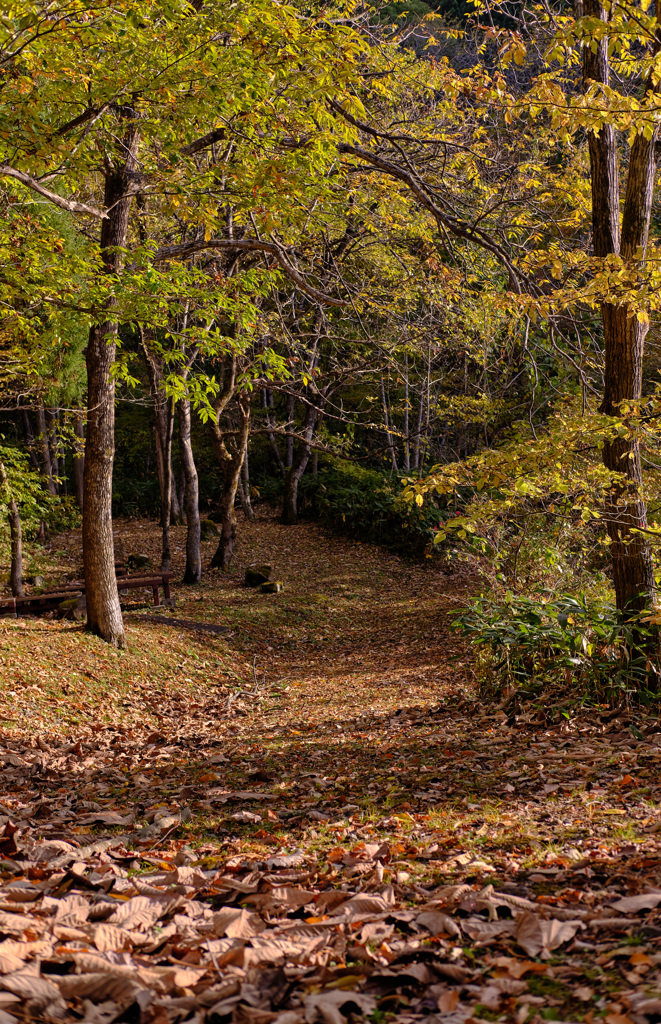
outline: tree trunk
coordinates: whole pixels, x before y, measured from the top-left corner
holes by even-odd
[[[22,533],[19,509],[13,494],[10,490],[4,465],[0,460],[0,482],[8,493],[8,519],[10,528],[11,552],[10,584],[12,594],[15,598],[24,596],[22,570]]]
[[[303,426],[303,440],[300,445],[296,458],[286,475],[285,480],[281,521],[284,525],[294,525],[298,520],[298,485],[307,465],[311,450],[311,442],[318,414],[316,408],[308,404],[305,420]]]
[[[418,470],[420,465],[421,442],[424,407],[424,397],[421,391],[416,428],[414,447],[413,469]]]
[[[40,468],[36,453],[35,439],[33,432],[28,409],[22,408],[23,425],[24,429],[25,443],[31,467],[38,472]]]
[[[294,438],[293,434],[294,430],[295,406],[295,395],[289,395],[287,405],[287,420],[286,429],[287,433],[286,442],[286,446],[285,469],[288,470],[292,468],[294,453]]]
[[[60,487],[59,442],[58,433],[59,419],[58,421],[59,410],[50,408],[47,412],[47,421],[49,428],[49,437],[48,441],[50,448],[50,457],[55,493],[59,493]]]
[[[394,446],[394,442],[390,426],[388,410],[388,406],[385,389],[384,379],[381,375],[381,394],[385,428],[388,448],[391,458],[391,470],[397,473],[398,469],[396,455]]]
[[[109,318],[103,323],[91,326],[86,355],[88,404],[84,476],[83,523],[83,556],[85,572],[88,630],[121,649],[126,643],[115,571],[112,525],[112,478],[114,451],[114,383],[112,369],[115,357],[118,326],[112,315],[113,303],[111,299],[108,305]],[[137,122],[134,111],[121,115],[129,121],[121,149],[122,161],[118,166],[106,159],[104,201],[108,214],[101,224],[101,251],[105,275],[115,276],[121,268],[121,249],[126,244],[131,196],[131,179],[136,166]]]
[[[238,405],[240,419],[238,433],[231,451],[225,443],[218,416],[212,423],[212,438],[214,450],[223,469],[223,478],[224,484],[221,502],[221,517],[219,542],[211,562],[211,567],[221,568],[224,572],[229,569],[235,546],[236,528],[234,506],[250,429],[250,405],[248,396],[241,396]]]
[[[408,354],[405,354],[405,364],[404,383],[405,387],[404,404],[404,425],[403,429],[404,437],[404,471],[409,472],[411,468],[410,457],[409,418],[409,377]]]
[[[41,467],[44,478],[45,487],[51,495],[55,495],[57,490],[53,476],[53,472],[48,434],[48,430],[45,413],[43,406],[39,406],[36,411],[37,421],[37,427],[39,435],[38,439],[41,452]]]
[[[180,458],[186,481],[186,513],[187,527],[186,550],[186,565],[183,580],[183,584],[194,584],[199,582],[201,578],[199,495],[198,476],[195,464],[191,441],[191,418],[190,399],[184,398],[179,401],[177,406],[178,412],[180,452]]]
[[[266,424],[272,428],[274,425],[273,396],[272,390],[264,388],[262,392],[263,405],[265,410]],[[286,469],[277,442],[274,431],[271,429],[268,432],[268,437],[275,455],[277,464],[281,475],[284,478],[286,474]]]
[[[633,261],[639,248],[645,253],[649,231],[655,170],[654,153],[657,131],[648,140],[641,134],[635,137],[630,150],[625,200],[620,233],[617,141],[613,128],[606,124],[597,135],[590,133],[589,146],[591,173],[593,242],[595,256],[602,258],[619,252],[624,260]],[[606,523],[611,545],[613,578],[617,607],[624,614],[641,611],[654,601],[655,589],[651,549],[644,533],[636,532],[647,528],[646,506],[642,496],[642,470],[639,443],[636,439],[607,438],[602,449],[605,468],[624,476],[623,482],[614,482],[606,501]],[[604,335],[605,383],[601,412],[617,417],[621,403],[639,399],[642,392],[642,363],[647,326],[640,323],[624,304],[618,306],[605,302],[601,309]],[[608,37],[584,49],[583,80],[585,89],[592,80],[607,87],[609,83]],[[598,0],[585,0],[585,15],[607,21],[609,17]]]
[[[82,442],[79,449],[77,448],[73,456],[73,476],[74,488],[78,505],[82,510],[84,499],[83,490],[84,468],[84,430],[83,417],[81,413],[75,411],[73,419],[73,426],[75,435]]]
[[[243,513],[246,519],[253,522],[255,518],[255,513],[251,503],[249,471],[249,454],[246,439],[246,448],[244,453],[239,484],[239,494]]]
[[[162,544],[161,566],[163,571],[169,571],[171,559],[170,530],[172,521],[173,503],[176,503],[176,514],[175,523],[181,519],[181,512],[174,488],[172,465],[172,446],[174,422],[174,402],[168,402],[165,412],[165,434],[163,440],[163,488],[161,498]]]
[[[651,547],[645,534],[638,531],[647,529],[647,510],[642,495],[642,470],[640,448],[637,439],[607,439],[603,449],[604,464],[609,470],[624,474],[624,482],[613,487],[608,495],[606,509],[607,528],[611,542],[611,554],[617,607],[624,612],[642,611],[655,601],[655,585]],[[602,311],[605,343],[605,388],[601,411],[612,416],[618,415],[620,403],[641,398],[644,344],[648,326],[639,322],[626,307],[604,304]],[[656,134],[649,140],[638,134],[631,148],[623,216],[620,255],[626,260],[633,260],[638,250],[645,252],[650,224],[655,167],[654,151]]]
[[[162,366],[159,358],[150,345],[150,337],[148,331],[141,329],[141,342],[147,368],[154,413],[154,429],[157,469],[160,497],[160,523],[162,532],[161,553],[161,571],[169,571],[171,560],[170,529],[172,518],[173,486],[171,456],[174,414],[164,390]]]

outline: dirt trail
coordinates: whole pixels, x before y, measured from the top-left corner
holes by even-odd
[[[348,1015],[429,1024],[556,1020],[638,1024],[661,1019],[661,819],[659,815],[661,728],[650,718],[595,708],[567,719],[532,704],[515,717],[480,703],[472,692],[466,654],[447,628],[447,611],[466,598],[467,575],[442,576],[432,565],[411,566],[375,548],[329,537],[311,525],[290,528],[262,519],[243,528],[233,574],[212,574],[189,592],[177,587],[177,618],[229,626],[231,633],[218,635],[146,620],[154,609],[134,607],[127,615],[130,651],[121,655],[83,634],[75,623],[0,622],[7,731],[1,739],[0,860],[0,1024],[18,1019],[155,1024],[271,1024],[343,1024]],[[286,589],[279,595],[263,595],[242,586],[244,565],[269,560]],[[153,523],[120,526],[126,549],[157,554],[158,534]],[[69,536],[59,571],[76,569],[78,537]],[[182,533],[175,531],[175,570],[181,572]]]

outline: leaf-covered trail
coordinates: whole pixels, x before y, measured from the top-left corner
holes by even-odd
[[[647,1022],[661,1018],[661,836],[658,722],[600,710],[568,720],[531,705],[515,719],[477,702],[462,671],[466,655],[445,628],[444,612],[466,594],[466,579],[407,564],[374,548],[330,538],[311,526],[284,529],[270,520],[243,527],[235,575],[210,577],[187,595],[179,587],[176,617],[228,625],[232,633],[216,635],[144,620],[149,608],[128,612],[130,652],[117,655],[69,623],[1,622],[6,731],[1,740],[0,829],[0,1024],[16,1019],[105,1022],[341,1024],[349,1017],[447,1024],[473,1020]],[[245,563],[271,561],[286,590],[264,596],[241,586]],[[155,526],[128,524],[122,532],[127,550],[157,551]],[[66,539],[70,569],[77,567],[76,537]]]

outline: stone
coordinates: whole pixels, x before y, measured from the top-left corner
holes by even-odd
[[[70,598],[66,599],[59,604],[57,608],[57,617],[60,619],[66,619],[80,621],[86,617],[87,610],[86,607],[86,598],[84,594],[77,594]]]
[[[269,580],[272,570],[272,566],[264,564],[260,565],[250,566],[245,570],[245,585],[249,587],[257,587]]]
[[[26,578],[26,583],[37,588],[44,588],[45,584],[44,577],[40,575],[31,575]]]
[[[209,518],[201,520],[200,527],[201,539],[213,539],[218,537],[220,532],[215,522],[212,519]]]
[[[128,558],[127,563],[129,569],[147,569],[152,567],[152,560],[147,554],[131,553]]]
[[[266,594],[273,593],[280,593],[283,589],[283,584],[280,582],[272,581],[270,582],[266,582],[261,584],[260,589],[261,592]]]

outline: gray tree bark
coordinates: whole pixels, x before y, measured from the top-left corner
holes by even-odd
[[[112,369],[115,359],[118,327],[110,301],[107,320],[91,327],[86,354],[88,403],[84,477],[83,522],[83,557],[85,573],[88,630],[115,646],[125,648],[126,641],[115,572],[112,524],[112,477],[114,453],[114,399],[115,389]],[[138,139],[137,115],[132,111],[125,111],[121,116],[127,126],[116,155],[106,157],[104,201],[108,214],[101,224],[101,252],[104,274],[113,278],[121,269],[121,249],[126,245],[133,174],[137,166],[136,155]]]
[[[186,551],[186,563],[183,584],[196,584],[201,578],[200,538],[201,534],[199,507],[199,487],[191,440],[191,407],[189,398],[182,398],[177,405],[179,429],[180,457],[186,481],[186,514],[187,528]]]

